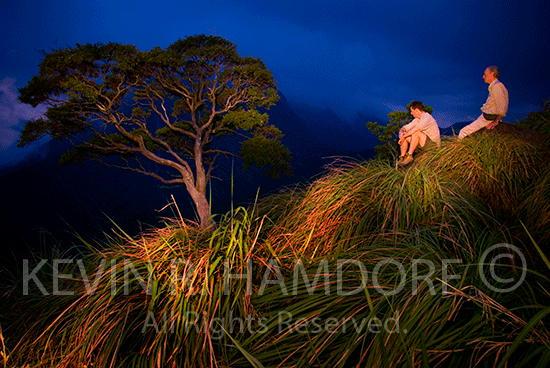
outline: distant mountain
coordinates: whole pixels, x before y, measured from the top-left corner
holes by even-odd
[[[289,105],[304,122],[309,129],[313,132],[313,136],[319,141],[328,145],[341,149],[345,149],[354,152],[362,151],[367,147],[372,148],[379,143],[376,137],[366,128],[366,122],[379,119],[370,119],[359,114],[354,122],[345,122],[329,107],[320,108],[312,106],[302,102],[288,101]]]
[[[112,220],[131,236],[150,226],[160,226],[163,217],[172,217],[174,213],[169,209],[158,212],[170,202],[173,195],[184,217],[194,219],[194,208],[190,199],[183,187],[165,187],[155,179],[129,171],[108,167],[96,162],[83,162],[60,167],[57,160],[68,146],[58,141],[49,140],[34,155],[14,166],[0,172],[0,179],[5,197],[2,202],[3,220],[0,224],[0,249],[4,258],[12,252],[19,254],[26,249],[51,248],[52,244],[59,243],[63,249],[78,241],[74,233],[79,233],[86,239],[103,237],[103,232],[109,233],[114,226],[108,218]],[[317,116],[308,118],[308,123],[294,112],[286,98],[282,95],[280,101],[268,111],[271,123],[280,128],[285,135],[282,140],[292,152],[294,177],[272,180],[262,175],[256,167],[244,173],[239,159],[235,161],[225,158],[218,162],[211,187],[212,213],[224,215],[231,207],[231,201],[235,206],[251,204],[259,192],[260,198],[294,183],[308,181],[325,170],[324,166],[330,163],[334,156],[346,156],[356,159],[368,159],[374,156],[374,151],[365,143],[362,150],[343,147],[333,138],[345,130],[326,130],[319,136],[320,130],[311,125]],[[349,134],[350,141],[356,138],[356,134]],[[331,120],[323,120],[323,125],[329,124]]]
[[[449,127],[445,128],[440,128],[440,134],[443,135],[449,136],[458,135],[459,132],[462,128],[471,123],[471,121],[467,122],[459,122],[455,123]]]

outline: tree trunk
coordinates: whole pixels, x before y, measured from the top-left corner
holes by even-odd
[[[194,183],[193,190],[188,190],[196,206],[200,221],[200,228],[204,230],[209,227],[214,223],[211,217],[209,204],[206,198],[206,190],[207,182],[206,173],[203,164],[203,151],[202,136],[203,132],[197,129],[194,151],[195,159],[196,179]]]
[[[210,208],[208,201],[206,198],[206,193],[198,190],[192,186],[191,187],[187,186],[187,190],[191,197],[196,207],[199,218],[200,224],[199,223],[200,228],[204,230],[208,228],[214,224],[214,222],[211,217]]]
[[[214,224],[214,222],[211,217],[210,207],[205,195],[200,195],[197,199],[193,199],[197,208],[198,213],[200,221],[200,228],[204,230],[208,228]]]

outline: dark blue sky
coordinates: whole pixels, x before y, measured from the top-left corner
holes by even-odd
[[[201,33],[218,35],[235,43],[240,54],[261,58],[273,73],[279,88],[289,99],[306,101],[310,105],[333,108],[345,121],[351,121],[360,113],[386,120],[388,112],[403,108],[411,100],[418,99],[434,108],[434,115],[441,127],[476,118],[487,95],[487,86],[482,80],[483,69],[492,64],[501,68],[501,80],[510,92],[510,110],[505,122],[521,119],[530,111],[539,110],[550,97],[549,34],[550,1],[444,0],[415,1],[323,0],[265,1],[261,0],[185,1],[49,0],[25,0],[20,1],[2,1],[0,8],[2,31],[0,45],[0,165],[15,153],[20,156],[24,153],[13,146],[24,121],[39,112],[17,104],[17,88],[24,86],[38,70],[42,50],[95,42],[116,42],[133,44],[142,50],[167,46],[180,38]]]

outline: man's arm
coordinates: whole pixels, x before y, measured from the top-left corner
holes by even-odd
[[[486,127],[486,129],[492,129],[498,125],[507,112],[509,102],[508,98],[508,94],[506,89],[502,83],[498,83],[492,88],[491,93],[495,99],[496,109],[496,113],[497,117],[495,121],[491,121]]]
[[[398,144],[401,144],[403,140],[417,132],[421,130],[415,125],[410,129],[408,130],[403,129],[406,127],[404,127],[402,128],[399,133],[399,139],[400,137]]]

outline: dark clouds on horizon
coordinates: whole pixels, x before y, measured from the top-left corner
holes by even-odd
[[[45,107],[41,106],[34,108],[29,105],[19,103],[17,99],[18,93],[15,83],[15,79],[9,78],[5,78],[0,81],[0,166],[15,161],[30,153],[35,146],[24,149],[17,147],[17,141],[25,121],[34,120],[41,117],[45,111]]]
[[[502,80],[510,91],[510,109],[507,120],[514,121],[523,117],[530,111],[540,109],[544,101],[550,98],[550,76],[548,48],[550,31],[547,25],[550,6],[547,1],[473,1],[437,0],[423,1],[313,0],[271,2],[250,0],[182,1],[164,1],[150,2],[105,0],[80,2],[55,0],[47,2],[41,1],[4,2],[0,7],[0,20],[3,25],[3,34],[0,40],[0,80],[13,81],[14,87],[23,87],[38,70],[42,50],[95,42],[116,42],[133,44],[143,51],[157,46],[165,47],[180,38],[201,33],[218,35],[236,43],[239,53],[261,58],[273,73],[281,91],[290,98],[332,108],[345,119],[351,120],[359,113],[385,119],[388,112],[402,108],[413,99],[419,99],[433,107],[440,126],[447,126],[456,122],[474,119],[487,96],[487,87],[481,77],[486,66],[495,65],[500,67]],[[7,121],[0,114],[0,128],[13,130],[13,121]]]

